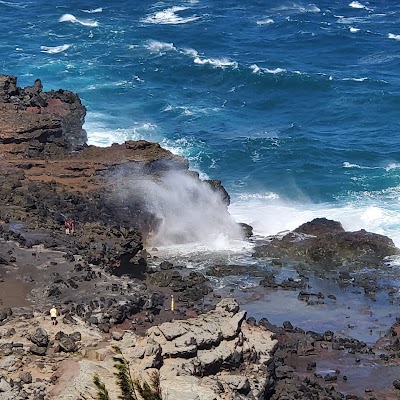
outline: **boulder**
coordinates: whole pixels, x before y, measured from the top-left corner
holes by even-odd
[[[271,237],[265,242],[255,248],[254,256],[282,259],[288,259],[305,262],[309,264],[332,268],[348,265],[363,267],[379,267],[386,256],[399,254],[400,250],[396,247],[391,239],[385,236],[368,232],[364,230],[353,232],[346,232],[339,222],[320,217],[312,221],[302,225],[293,231],[283,235]]]
[[[0,398],[8,398],[4,396],[8,393],[10,393],[12,388],[10,384],[5,378],[0,376]]]
[[[29,351],[33,354],[41,356],[43,356],[45,355],[47,351],[47,347],[45,347],[37,346],[36,344],[32,344],[34,345],[30,346]]]
[[[22,383],[23,382],[24,384],[28,384],[32,383],[32,376],[31,372],[27,371],[22,371],[21,373],[20,371],[19,377]]]
[[[58,346],[60,351],[66,352],[68,353],[72,352],[76,352],[78,349],[78,347],[75,341],[72,336],[70,336],[60,331],[56,334],[55,338],[57,341]]]
[[[47,346],[49,342],[49,337],[47,331],[42,328],[37,328],[34,334],[30,336],[30,338],[31,342],[38,346],[43,347],[47,347]]]

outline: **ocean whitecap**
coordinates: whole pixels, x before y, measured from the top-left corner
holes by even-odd
[[[163,10],[152,14],[143,19],[142,18],[142,22],[156,24],[184,24],[198,20],[201,17],[194,15],[186,18],[182,17],[177,14],[179,11],[183,11],[187,9],[187,7],[174,6],[174,7]]]
[[[204,65],[208,64],[217,67],[221,68],[228,67],[237,68],[239,64],[235,61],[230,61],[230,60],[226,58],[216,59],[201,59],[200,57],[196,57],[193,61],[197,64]]]
[[[190,56],[194,58],[198,57],[198,52],[196,50],[189,48],[185,48],[181,50],[181,53],[185,55]]]
[[[0,0],[0,4],[2,4],[6,6],[14,8],[18,8],[22,9],[27,7],[27,4],[20,4],[12,2]]]
[[[103,11],[103,8],[101,7],[98,8],[89,10],[81,10],[82,12],[89,13],[99,13]]]
[[[84,26],[96,27],[98,26],[98,22],[97,21],[93,21],[81,20],[77,19],[74,15],[70,14],[65,14],[60,17],[59,22],[65,22],[78,23]]]
[[[250,66],[250,70],[251,69],[253,73],[260,73],[277,74],[286,72],[286,69],[278,68],[272,69],[264,68],[260,68],[258,65],[254,64]]]
[[[360,78],[344,78],[341,80],[345,81],[349,81],[362,82],[368,80],[368,78],[366,77],[362,77]]]
[[[358,28],[350,27],[349,29],[351,33],[356,33],[360,31],[360,29]]]
[[[396,163],[389,163],[387,167],[385,167],[385,170],[388,171],[396,169],[399,169],[400,168],[400,164]]]
[[[145,47],[152,52],[156,52],[158,53],[168,51],[176,51],[176,49],[173,43],[169,43],[152,40],[150,40],[146,43]]]
[[[67,44],[65,44],[63,45],[51,47],[47,46],[41,46],[41,52],[52,54],[55,54],[60,53],[65,51],[71,47],[71,45]]]
[[[357,9],[361,9],[370,10],[369,8],[357,1],[352,1],[349,5],[349,7]]]
[[[322,10],[314,4],[311,3],[306,6],[302,4],[294,3],[292,3],[288,5],[284,5],[274,8],[273,10],[281,12],[285,12],[286,11],[291,12],[291,11],[303,13],[318,13]]]
[[[257,25],[264,25],[273,24],[274,22],[274,20],[270,18],[265,18],[267,19],[261,20],[256,22]]]
[[[388,38],[393,39],[400,41],[400,35],[397,35],[390,33],[388,34]]]

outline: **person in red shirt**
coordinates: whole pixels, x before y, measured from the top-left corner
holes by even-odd
[[[66,235],[73,235],[74,233],[74,224],[73,220],[69,218],[70,219],[65,220],[65,231]]]

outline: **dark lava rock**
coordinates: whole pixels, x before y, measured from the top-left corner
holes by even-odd
[[[309,264],[330,267],[346,265],[350,263],[364,267],[367,266],[375,267],[381,265],[384,257],[392,255],[399,254],[400,250],[396,248],[392,240],[385,236],[372,233],[362,230],[355,232],[346,232],[339,222],[334,221],[323,218],[317,218],[312,221],[302,225],[293,231],[281,237],[272,237],[262,245],[255,248],[254,256],[261,257],[288,259],[305,262]]]
[[[49,341],[49,337],[47,333],[44,329],[40,328],[37,328],[35,332],[30,338],[31,342],[37,345],[38,346],[46,347],[48,345]]]
[[[161,262],[160,266],[159,266],[161,270],[170,270],[174,268],[174,265],[170,262],[166,261],[162,261],[164,262]]]
[[[69,335],[75,342],[80,341],[81,341],[81,333],[78,331],[76,331]]]
[[[212,289],[208,279],[201,274],[193,271],[186,277],[181,276],[178,270],[169,270],[165,271],[159,271],[150,275],[150,282],[161,287],[170,287],[175,292],[180,292],[178,300],[186,303],[201,300],[204,296],[212,291]]]
[[[1,322],[7,319],[8,317],[12,315],[12,311],[11,308],[6,308],[1,310],[0,311],[0,322]]]
[[[393,381],[393,385],[395,389],[400,390],[400,379],[395,379],[397,380]]]
[[[43,347],[33,344],[29,349],[32,354],[43,356],[45,355],[47,351],[47,347]]]
[[[65,352],[75,352],[79,349],[73,337],[66,334],[60,331],[56,334],[55,338],[58,342],[59,350]]]
[[[239,223],[239,227],[240,226],[242,231],[245,238],[251,238],[249,237],[253,236],[253,227],[245,223]]]
[[[61,295],[62,293],[60,289],[57,286],[49,288],[47,293],[48,297],[57,297]]]
[[[13,351],[13,344],[11,343],[4,343],[0,345],[0,354],[1,354],[5,356],[11,355]]]

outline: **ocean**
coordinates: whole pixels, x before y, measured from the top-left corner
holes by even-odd
[[[400,247],[400,4],[393,1],[286,1],[234,0],[130,1],[0,0],[1,72],[17,76],[20,87],[32,85],[36,78],[41,78],[45,90],[64,88],[78,93],[87,109],[85,127],[91,145],[107,146],[114,142],[143,139],[156,142],[189,160],[191,169],[196,170],[203,179],[220,179],[231,196],[229,211],[236,221],[251,224],[256,235],[268,235],[294,228],[316,217],[324,217],[340,221],[346,230],[364,229],[389,236]]]

